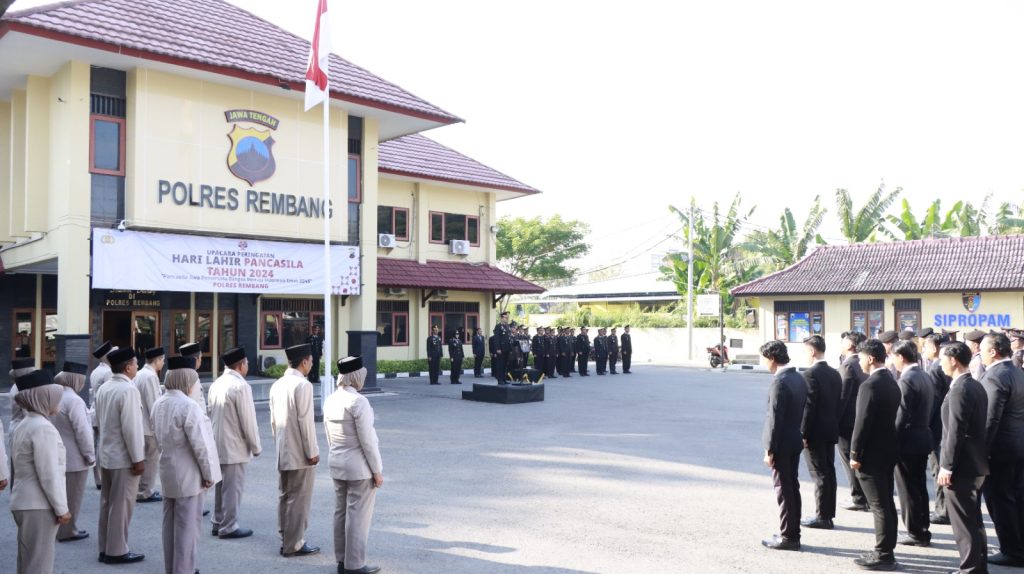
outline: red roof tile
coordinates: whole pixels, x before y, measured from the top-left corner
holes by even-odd
[[[1012,290],[1024,290],[1024,235],[935,239],[866,244],[822,246],[799,262],[785,269],[734,288],[730,293],[741,296],[859,293],[938,292]]]
[[[396,259],[381,257],[377,259],[378,287],[442,289],[504,293],[544,293],[544,288],[519,278],[489,265],[447,261],[429,261],[425,264],[421,264],[414,260]]]
[[[180,65],[194,64],[224,68],[287,83],[295,87],[303,85],[310,42],[223,0],[77,0],[8,13],[2,19],[3,25],[31,34],[39,31],[53,35],[82,39],[122,51],[149,54],[181,61]],[[447,123],[459,122],[459,118],[333,54],[329,64],[331,92],[336,98]]]
[[[379,172],[422,178],[467,185],[504,190],[527,194],[541,193],[540,191],[419,134],[413,134],[380,143],[379,151]]]

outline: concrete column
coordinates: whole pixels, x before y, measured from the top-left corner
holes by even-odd
[[[25,130],[25,184],[22,189],[25,194],[21,215],[27,232],[48,232],[49,180],[51,162],[50,153],[50,121],[51,107],[50,78],[28,75],[25,104],[26,122],[30,129]]]
[[[26,198],[26,91],[16,89],[11,92],[11,124],[9,201],[7,207],[8,224],[10,235],[16,237],[28,237],[25,227],[24,217]]]
[[[367,382],[364,390],[376,390],[376,346],[377,342],[376,319],[377,291],[376,215],[379,201],[378,184],[378,148],[379,128],[377,119],[365,118],[363,125],[363,144],[361,160],[362,174],[362,191],[360,239],[361,275],[361,294],[349,299],[349,315],[351,328],[348,332],[348,355],[362,355],[367,371]]]
[[[413,183],[413,215],[414,221],[411,222],[413,226],[412,231],[414,235],[415,247],[414,255],[419,263],[425,264],[427,259],[427,250],[429,246],[430,229],[429,212],[429,205],[424,201],[420,182]]]
[[[219,322],[219,312],[218,307],[219,301],[218,292],[213,292],[213,307],[211,321],[211,345],[210,349],[211,357],[211,374],[215,380],[218,375],[220,353],[220,344],[219,337],[220,333]]]
[[[0,102],[0,210],[9,208],[11,199],[10,194],[12,173],[11,168],[11,142],[12,138],[11,125],[11,102]],[[10,215],[2,215],[0,219],[0,243],[6,243],[14,240],[10,233]]]
[[[43,276],[36,273],[35,294],[34,322],[32,330],[35,365],[37,369],[42,368],[43,347],[45,328],[45,318],[43,315],[42,294]]]

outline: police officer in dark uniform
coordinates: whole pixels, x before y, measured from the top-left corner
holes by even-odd
[[[611,374],[618,374],[616,370],[616,365],[619,358],[619,341],[616,332],[616,327],[613,327],[609,336],[607,345],[608,349],[608,353],[609,369]]]
[[[620,338],[622,362],[622,373],[631,374],[631,363],[632,347],[630,331],[630,325],[625,325],[624,332]]]
[[[440,329],[435,324],[432,328],[432,333],[427,339],[426,343],[428,360],[429,378],[430,384],[435,385],[439,384],[440,366],[443,350],[443,342],[439,335]]]
[[[1009,329],[1006,333],[1010,340],[1011,344],[1011,349],[1013,350],[1012,359],[1013,364],[1019,368],[1024,368],[1024,332],[1019,329]]]
[[[567,360],[569,373],[577,373],[576,362],[576,341],[575,328],[570,327],[567,332],[570,350]]]
[[[474,357],[474,377],[479,379],[483,374],[483,365],[485,350],[485,341],[480,328],[477,328],[474,335],[472,344]]]
[[[510,314],[506,311],[500,314],[500,321],[494,328],[493,333],[495,344],[495,355],[492,369],[499,383],[503,384],[507,382],[507,375],[508,361],[511,350],[511,331],[508,323]]]
[[[607,337],[605,336],[606,328],[598,328],[598,334],[593,341],[594,347],[596,371],[598,375],[603,375],[605,374],[608,357]]]
[[[588,328],[584,326],[581,329],[581,333],[576,338],[576,343],[575,348],[578,371],[581,377],[589,376],[588,371],[588,364],[590,349],[590,342],[588,334]]]
[[[543,328],[539,327],[536,333],[532,339],[531,347],[534,357],[534,361],[533,368],[544,373],[545,370],[544,365],[544,353],[543,349],[544,343]]]
[[[451,362],[450,380],[451,384],[461,384],[460,379],[464,357],[463,340],[462,334],[460,329],[456,329],[453,334],[448,343],[449,355]]]
[[[569,368],[571,348],[566,328],[561,328],[558,336],[556,340],[557,360],[558,374],[563,377],[570,377]]]
[[[307,338],[306,343],[310,345],[313,365],[307,377],[311,383],[320,383],[320,361],[323,354],[323,346],[324,340],[322,335],[320,326],[315,324],[311,335]]]
[[[547,356],[546,367],[546,374],[548,378],[557,378],[556,372],[557,358],[557,339],[554,329],[549,327],[546,331],[547,335],[546,340],[546,347],[545,347]]]

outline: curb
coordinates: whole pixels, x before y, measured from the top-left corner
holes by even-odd
[[[376,376],[377,380],[388,379],[413,378],[427,376],[429,373],[421,372],[402,372],[400,373],[378,373]],[[440,372],[440,376],[450,376],[451,372],[450,370],[445,370]],[[484,374],[490,374],[492,369],[486,368],[482,370]],[[463,369],[463,374],[472,373],[472,369]]]

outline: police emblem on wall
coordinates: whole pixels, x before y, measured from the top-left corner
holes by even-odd
[[[973,313],[980,307],[981,299],[981,294],[977,292],[973,293],[962,293],[962,300],[964,307],[968,312]]]
[[[276,165],[272,150],[273,145],[272,130],[276,130],[279,125],[279,119],[264,113],[252,110],[237,109],[225,111],[226,122],[233,123],[231,130],[227,135],[231,143],[227,158],[227,165],[232,174],[252,185],[270,178],[276,170]],[[259,125],[270,129],[259,129]]]

